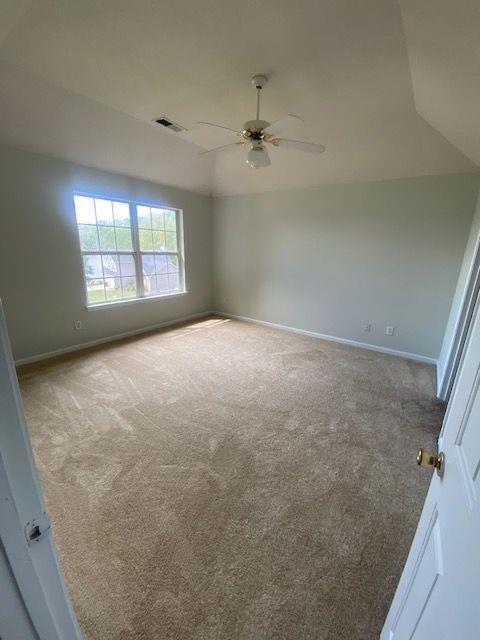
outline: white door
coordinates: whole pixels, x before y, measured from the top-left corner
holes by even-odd
[[[35,468],[33,456],[23,414],[21,399],[2,308],[0,302],[0,577],[3,583],[0,592],[5,599],[0,606],[0,640],[81,640],[81,635],[66,591],[49,528],[49,522]]]
[[[480,374],[480,300],[476,307],[459,370],[438,443],[439,449],[445,456],[443,475],[434,472],[420,520],[407,561],[381,635],[381,640],[480,640]],[[419,468],[419,473],[429,471]]]

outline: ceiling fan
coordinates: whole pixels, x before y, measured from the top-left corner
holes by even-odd
[[[197,123],[230,131],[241,138],[241,140],[202,152],[198,155],[204,155],[216,152],[232,146],[242,146],[248,144],[250,148],[247,154],[246,163],[253,168],[258,169],[272,164],[265,144],[270,144],[276,147],[288,148],[313,153],[321,153],[325,151],[324,145],[305,142],[276,137],[280,134],[302,121],[298,116],[290,114],[272,123],[260,119],[260,102],[261,90],[267,81],[267,77],[263,75],[255,75],[251,81],[257,92],[257,100],[256,119],[245,122],[242,131],[235,130],[218,124],[201,121]]]

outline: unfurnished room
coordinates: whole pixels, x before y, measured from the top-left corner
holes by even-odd
[[[432,640],[480,640],[480,4],[473,0],[247,0],[0,0],[0,640]]]

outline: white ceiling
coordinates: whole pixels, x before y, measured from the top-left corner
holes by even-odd
[[[406,177],[474,170],[479,159],[466,132],[445,124],[446,116],[434,109],[417,84],[426,85],[431,67],[422,73],[416,71],[422,51],[408,57],[405,36],[421,44],[426,14],[415,12],[415,5],[449,5],[448,0],[402,0],[403,17],[397,0],[200,0],[165,1],[137,0],[0,0],[0,141],[82,163],[206,193],[222,194],[262,191],[323,184]],[[228,133],[207,131],[195,122],[202,119],[237,128],[255,115],[255,93],[248,80],[258,71],[271,77],[263,93],[262,118],[272,121],[290,112],[301,116],[305,123],[289,133],[289,137],[327,144],[327,152],[319,157],[283,149],[272,149],[272,167],[256,171],[243,164],[244,149],[227,150],[214,157],[199,158],[198,151],[231,141]],[[190,130],[179,136],[151,126],[151,120],[164,114]],[[450,69],[452,77],[460,75],[468,47]],[[458,99],[445,107],[444,112],[464,107],[467,101]],[[480,96],[478,81],[473,89],[457,81],[455,86]],[[409,63],[412,68],[418,112],[415,105]],[[456,46],[452,34],[445,56]],[[442,34],[440,21],[434,37]]]
[[[409,56],[415,103],[417,111],[466,155],[480,166],[480,0],[400,0]]]

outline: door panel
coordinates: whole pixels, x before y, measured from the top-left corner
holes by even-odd
[[[381,640],[443,640],[480,640],[480,506],[479,497],[480,467],[480,311],[477,303],[467,343],[439,440],[439,448],[445,453],[445,464],[443,476],[433,472],[432,479],[415,537],[401,578],[381,635]],[[426,473],[428,469],[419,469],[419,473]]]
[[[436,505],[431,514],[429,523],[408,585],[390,631],[389,640],[394,640],[406,638],[413,638],[416,630],[419,625],[427,605],[437,585],[439,579],[443,572],[443,558],[441,542],[441,535]],[[412,612],[410,616],[402,615],[406,607]]]
[[[480,373],[478,370],[473,388],[473,392],[470,398],[464,418],[461,423],[455,443],[455,447],[460,471],[463,479],[468,502],[470,509],[474,509],[475,504],[478,498],[479,484],[480,452],[480,420],[480,394],[478,391],[480,380]],[[476,429],[473,425],[477,425]]]

